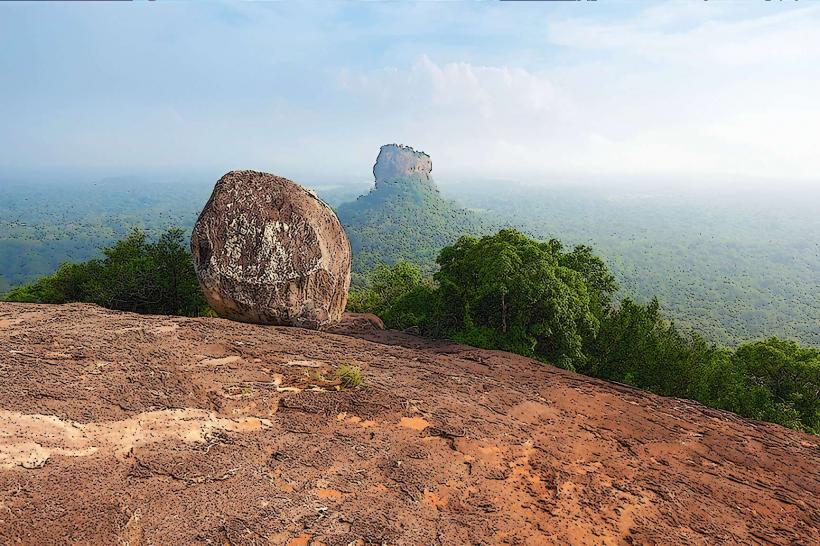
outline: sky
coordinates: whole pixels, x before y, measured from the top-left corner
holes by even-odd
[[[726,1],[598,2],[408,3],[43,2],[0,2],[0,172],[93,170],[113,176],[148,171],[258,169],[312,183],[368,180],[380,144],[402,142],[431,154],[435,179],[540,181],[642,178],[664,182],[742,184],[752,179],[781,184],[820,184],[820,4],[805,2]]]

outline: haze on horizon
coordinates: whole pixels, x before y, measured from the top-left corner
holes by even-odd
[[[133,3],[0,3],[0,118],[0,173],[91,170],[111,176],[152,170],[211,171],[253,167],[308,180],[365,181],[380,144],[399,141],[431,154],[436,178],[463,180],[473,177],[522,181],[650,179],[660,184],[745,184],[751,181],[817,188],[820,184],[820,101],[820,6],[798,3],[665,2],[649,6],[618,2],[576,3],[411,4]]]

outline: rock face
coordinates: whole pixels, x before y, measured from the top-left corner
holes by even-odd
[[[229,172],[218,181],[193,230],[191,245],[197,276],[209,305],[222,317],[245,322],[297,326],[316,329],[338,322],[345,307],[350,283],[351,251],[348,239],[334,212],[313,194],[292,181],[266,173],[245,170]]]
[[[382,184],[398,179],[417,178],[433,184],[430,174],[432,167],[432,162],[430,156],[424,152],[416,151],[411,147],[398,144],[389,144],[381,147],[373,171],[377,188]]]
[[[685,400],[664,397],[565,371],[521,356],[421,338],[351,323],[346,317],[328,332],[263,327],[214,319],[139,315],[83,304],[0,304],[0,545],[148,545],[261,544],[520,545],[820,545],[820,437],[738,417]],[[339,363],[354,363],[364,370],[363,388],[339,391],[315,385],[317,375],[330,376]]]

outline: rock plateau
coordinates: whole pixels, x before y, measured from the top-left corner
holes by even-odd
[[[81,304],[59,306],[0,303],[0,544],[41,545],[370,545],[779,545],[820,545],[820,451],[818,437],[616,384],[574,374],[517,355],[427,340],[361,323],[351,328],[346,318],[329,332],[251,325],[210,318],[142,316]],[[360,389],[339,391],[315,386],[314,378],[344,362],[362,367],[366,384]]]

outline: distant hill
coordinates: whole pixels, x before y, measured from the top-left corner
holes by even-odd
[[[430,156],[407,146],[390,144],[381,147],[374,169],[375,185],[370,192],[357,198],[354,202],[345,203],[337,207],[336,211],[349,236],[354,254],[353,268],[356,273],[366,272],[379,263],[393,263],[404,258],[432,271],[439,250],[465,234],[480,235],[497,229],[502,223],[494,217],[459,207],[455,202],[442,197],[431,176],[432,164]]]

